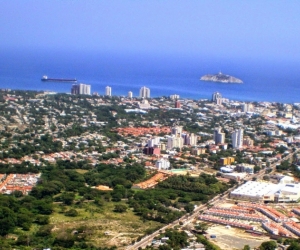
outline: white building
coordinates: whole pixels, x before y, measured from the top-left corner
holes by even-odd
[[[163,158],[161,158],[161,159],[157,161],[155,165],[158,170],[166,170],[170,168],[170,163],[167,159]]]
[[[183,145],[183,138],[181,136],[177,136],[173,135],[169,137],[168,138],[167,145],[167,149],[169,150],[175,148],[179,148],[181,149]]]
[[[294,202],[300,199],[300,184],[289,183],[275,184],[271,183],[261,182],[248,181],[230,193],[230,197],[236,199],[254,201],[260,201],[283,202]]]
[[[222,95],[218,92],[214,92],[212,96],[212,102],[214,102],[218,104],[219,105],[223,104],[222,103]]]
[[[156,137],[149,139],[147,143],[148,145],[148,147],[154,147],[155,145],[159,145],[160,143],[160,137]]]
[[[151,106],[148,101],[149,100],[143,99],[139,104],[139,108],[142,109],[150,109],[151,107]]]
[[[235,130],[232,134],[231,139],[232,137],[232,144],[233,148],[239,149],[243,147],[243,129],[237,129],[239,130]]]
[[[214,130],[213,139],[214,140],[216,145],[219,144],[224,144],[225,140],[225,133],[223,133],[221,132],[221,128],[218,128]]]
[[[140,98],[150,98],[150,89],[144,86],[144,88],[143,86],[140,90],[140,96],[139,94]]]
[[[252,112],[253,110],[253,105],[250,103],[246,103],[242,104],[242,112],[246,112],[244,113],[248,112]]]
[[[88,84],[79,83],[81,84],[73,84],[71,90],[71,94],[76,95],[91,95],[91,85],[86,85]]]
[[[170,99],[173,100],[177,100],[181,97],[179,95],[175,94],[174,95],[170,95]]]
[[[105,95],[107,96],[111,96],[112,94],[112,90],[110,86],[106,86],[105,91]]]
[[[173,135],[177,135],[181,136],[182,132],[182,126],[175,126],[171,128],[171,134]]]
[[[130,91],[128,93],[128,98],[132,98],[133,97],[133,93],[134,92]]]
[[[198,136],[193,133],[189,134],[185,134],[184,139],[184,145],[196,146],[198,141]]]

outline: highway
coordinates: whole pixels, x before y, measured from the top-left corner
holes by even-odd
[[[194,210],[191,214],[187,214],[183,216],[177,220],[163,227],[149,235],[146,236],[139,241],[132,245],[130,245],[125,249],[128,250],[135,250],[139,248],[144,248],[148,245],[150,245],[152,241],[155,237],[159,235],[167,229],[172,228],[177,225],[178,226],[183,227],[187,225],[193,221],[197,216],[201,210],[208,209],[209,206],[214,205],[215,205],[223,199],[226,199],[232,190],[238,187],[239,186],[238,184],[223,193],[216,196],[211,200],[207,203],[197,207]],[[284,157],[279,161],[272,164],[270,166],[272,169],[271,173],[276,171],[276,165],[281,164],[282,161],[288,160],[292,160],[293,155],[299,151],[300,149],[297,149],[295,152],[291,153]],[[266,174],[264,168],[257,173],[249,176],[244,180],[249,180],[253,178],[257,178],[258,179],[262,178],[262,176]]]

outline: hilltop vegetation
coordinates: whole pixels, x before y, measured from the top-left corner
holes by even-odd
[[[65,161],[59,161],[55,164],[47,164],[39,170],[43,172],[41,180],[28,196],[23,196],[19,191],[10,196],[0,195],[0,207],[2,216],[0,220],[0,231],[4,245],[13,247],[28,246],[37,248],[44,246],[56,246],[61,248],[87,248],[92,246],[96,249],[101,249],[93,239],[96,235],[100,237],[98,226],[91,223],[91,220],[103,221],[101,214],[110,214],[112,223],[122,212],[123,216],[134,216],[137,222],[156,221],[152,225],[146,222],[147,227],[140,231],[140,235],[157,228],[160,224],[155,223],[168,223],[179,218],[186,212],[191,212],[194,208],[193,202],[206,202],[213,196],[223,191],[227,188],[225,184],[220,184],[214,177],[203,174],[198,178],[190,177],[172,177],[166,181],[161,183],[155,189],[140,191],[135,191],[131,188],[134,183],[146,177],[147,173],[142,165],[136,163],[120,166],[109,164],[102,164],[92,167],[82,162],[72,163]],[[110,187],[113,191],[100,191],[90,186],[105,185]],[[9,234],[16,235],[17,241],[7,240],[5,236]],[[62,230],[65,222],[70,223],[67,231]],[[132,241],[137,237],[132,231]],[[82,173],[76,169],[87,169]],[[108,212],[109,207],[112,211]]]

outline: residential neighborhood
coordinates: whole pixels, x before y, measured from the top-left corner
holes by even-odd
[[[278,235],[290,238],[299,236],[298,224],[299,216],[297,204],[300,198],[299,184],[300,170],[300,157],[298,152],[300,141],[300,105],[263,102],[253,102],[249,103],[231,100],[222,97],[220,93],[213,93],[211,100],[203,99],[199,100],[181,99],[178,95],[156,98],[138,98],[117,96],[81,95],[58,94],[49,92],[14,91],[5,89],[1,91],[0,116],[1,122],[0,141],[0,190],[1,194],[24,195],[33,194],[37,197],[45,197],[39,185],[52,180],[51,173],[57,167],[71,178],[80,180],[84,188],[91,188],[100,192],[97,200],[116,202],[115,211],[130,211],[147,220],[169,225],[186,214],[195,214],[189,225],[195,227],[200,220],[212,226],[209,230],[213,232],[213,225],[221,225],[253,232],[259,235]],[[144,199],[141,192],[154,192],[163,188],[175,190],[179,188],[192,194],[175,193],[151,205],[143,212],[138,199]],[[111,233],[101,238],[101,242],[122,249],[129,249],[132,242],[139,244],[140,237],[132,231],[131,236],[120,235],[116,231],[111,238]],[[145,240],[145,246],[157,248],[162,245],[166,245],[169,241],[153,236],[153,241]],[[76,193],[82,193],[81,197],[89,197],[70,184],[65,191],[75,195],[69,205],[76,201]],[[113,177],[104,171],[129,171],[124,179]],[[181,249],[206,249],[204,243],[194,243]],[[217,240],[219,239],[206,234],[207,240],[220,244],[222,249],[228,249]],[[64,196],[54,197],[55,202],[66,202]],[[180,231],[184,229],[194,236],[193,231],[179,226]],[[129,172],[132,167],[136,168],[138,175]],[[191,184],[198,178],[204,178],[195,184]],[[250,245],[253,250],[256,246],[253,241]],[[210,205],[206,210],[200,207]],[[207,186],[203,185],[204,179]]]

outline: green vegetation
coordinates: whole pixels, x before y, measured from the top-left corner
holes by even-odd
[[[3,238],[4,243],[13,246],[28,246],[32,247],[47,246],[54,246],[71,249],[89,247],[100,247],[94,241],[92,235],[97,234],[95,222],[99,220],[103,222],[104,218],[112,221],[117,218],[123,217],[129,219],[127,223],[133,223],[141,217],[140,233],[154,230],[161,223],[169,223],[179,218],[186,212],[191,212],[194,208],[193,204],[206,202],[215,195],[226,190],[227,186],[218,182],[213,176],[202,174],[197,178],[185,176],[174,176],[159,184],[155,189],[136,191],[131,188],[134,183],[144,179],[147,174],[143,165],[135,163],[122,166],[108,164],[99,164],[92,168],[86,163],[78,162],[59,161],[55,164],[46,164],[40,169],[43,173],[41,180],[28,196],[20,196],[17,192],[10,196],[0,195],[0,233],[3,237],[9,234],[17,234],[17,240],[12,242]],[[90,187],[98,185],[106,185],[112,188],[112,191],[101,191]],[[63,230],[65,222],[70,223],[67,230]],[[82,174],[75,170],[85,168]],[[80,228],[89,225],[90,230]],[[83,233],[74,234],[75,230]],[[57,232],[54,227],[58,228]]]
[[[213,176],[205,174],[201,174],[198,178],[185,176],[173,176],[159,184],[155,189],[147,190],[143,192],[137,192],[129,201],[129,205],[134,208],[134,211],[144,219],[158,221],[164,223],[168,223],[178,218],[184,214],[183,209],[187,212],[190,212],[194,210],[194,204],[201,203],[206,203],[209,199],[218,194],[227,190],[228,186],[221,183]]]
[[[205,249],[208,250],[222,250],[219,247],[209,241],[202,235],[198,235],[197,237],[197,241],[203,244],[204,246],[205,244]]]
[[[262,250],[275,250],[277,247],[277,243],[274,241],[266,241],[268,242],[264,242],[260,245],[259,249]]]

